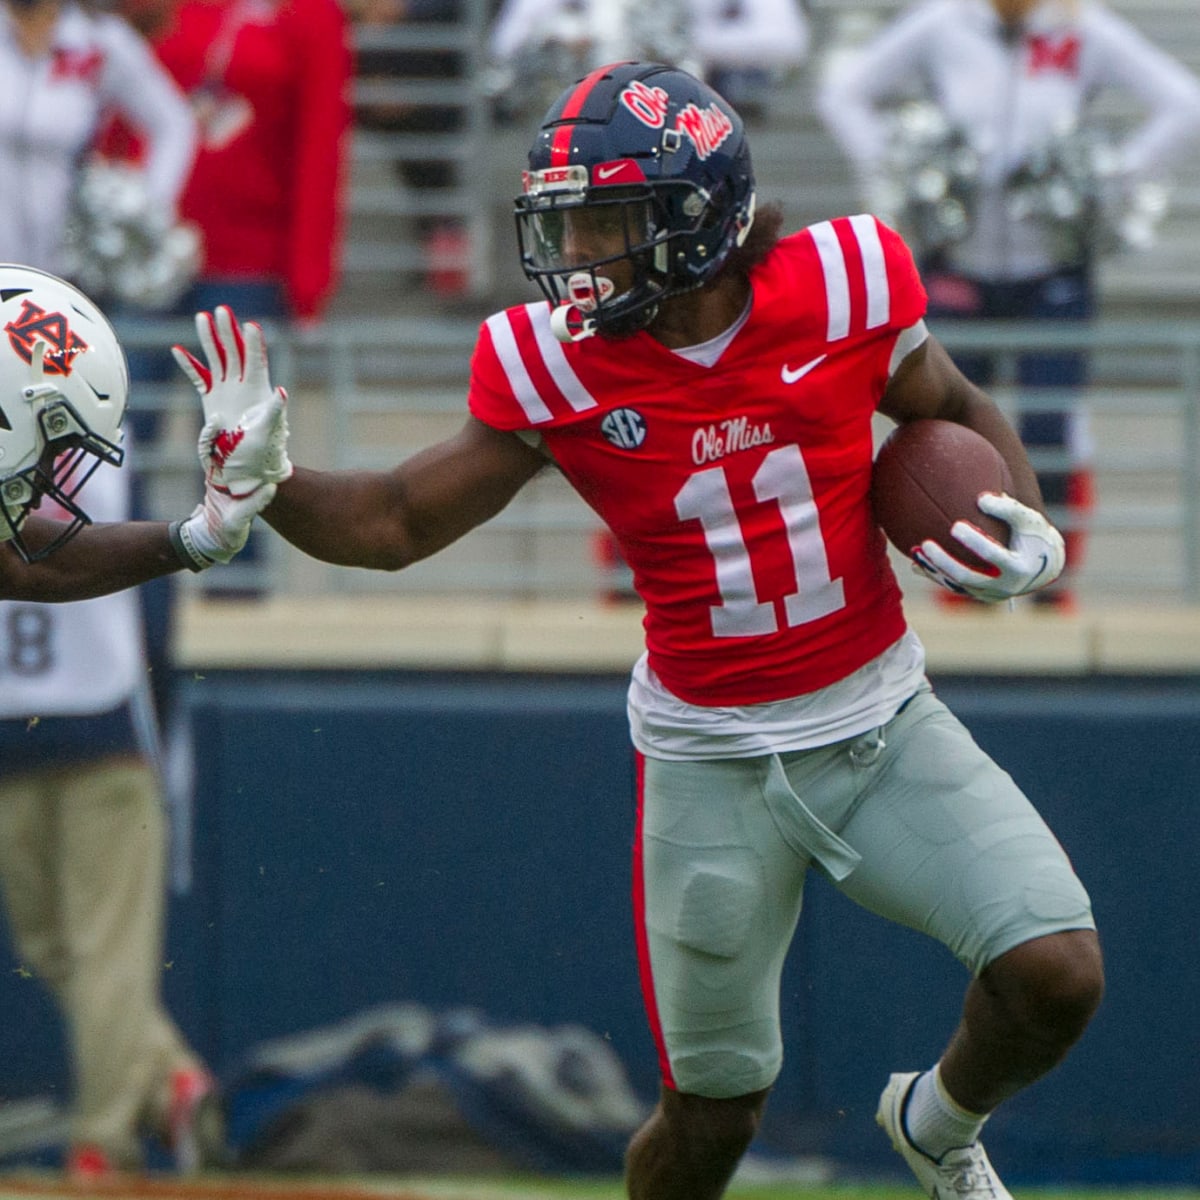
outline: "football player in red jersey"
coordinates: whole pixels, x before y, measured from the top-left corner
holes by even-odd
[[[973,572],[930,542],[921,549],[926,568],[947,586],[996,602],[1050,583],[1063,567],[1062,539],[1045,518],[1034,475],[1015,434],[991,400],[966,380],[924,325],[925,293],[905,244],[869,215],[838,218],[781,238],[777,211],[757,214],[749,151],[738,113],[692,76],[659,64],[617,63],[569,87],[543,120],[515,207],[522,264],[550,301],[516,305],[484,321],[473,359],[466,423],[458,434],[387,471],[295,471],[276,454],[261,478],[280,481],[264,519],[298,548],[331,563],[396,570],[436,552],[501,510],[532,477],[553,463],[614,531],[646,607],[646,651],[633,670],[628,705],[640,788],[633,885],[643,992],[664,1080],[658,1107],[628,1148],[627,1187],[632,1200],[705,1200],[720,1196],[755,1132],[780,1064],[779,981],[811,863],[861,906],[941,940],[972,972],[961,1019],[939,1061],[926,1071],[893,1073],[883,1090],[877,1118],[930,1196],[998,1200],[1008,1196],[978,1141],[983,1122],[996,1105],[1055,1066],[1085,1027],[1102,995],[1102,963],[1088,897],[1061,848],[1026,798],[932,693],[869,502],[873,414],[961,421],[993,442],[1011,466],[1014,494],[980,499],[1012,528],[1007,548],[960,523],[956,535],[992,567]],[[177,353],[203,397],[222,348],[210,345],[208,364]],[[253,483],[256,436],[238,446],[238,471]],[[202,334],[232,328],[221,311],[198,318]],[[245,398],[262,403],[265,380]]]

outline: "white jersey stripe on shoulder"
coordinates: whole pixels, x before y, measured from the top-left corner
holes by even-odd
[[[529,420],[535,424],[550,421],[552,414],[535,387],[522,359],[507,312],[500,312],[488,317],[485,323],[489,331],[501,366],[517,400]]]
[[[850,330],[850,295],[845,257],[831,221],[823,221],[811,226],[811,233],[819,255],[825,282],[828,313],[827,341],[835,341],[847,337]]]
[[[850,225],[861,250],[865,280],[867,302],[866,329],[872,329],[888,323],[890,315],[890,291],[883,248],[876,219],[871,214],[860,214],[850,218]]]
[[[888,374],[889,380],[896,371],[903,360],[913,351],[928,340],[929,334],[925,321],[921,319],[913,325],[900,332],[893,347],[888,366]]]
[[[565,356],[564,345],[552,332],[550,321],[552,311],[548,303],[532,303],[527,306],[534,334],[544,362],[553,380],[575,411],[584,411],[597,405],[597,401],[584,386]]]

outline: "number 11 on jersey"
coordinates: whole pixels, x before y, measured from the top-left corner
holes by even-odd
[[[675,497],[675,509],[681,520],[699,520],[714,563],[722,603],[711,607],[713,637],[747,637],[768,635],[779,631],[775,600],[758,601],[749,554],[723,466],[716,466],[693,473]],[[777,446],[767,454],[752,480],[758,502],[777,501],[784,524],[797,588],[781,598],[787,626],[792,627],[822,618],[845,606],[842,579],[832,579],[809,477],[798,445]]]

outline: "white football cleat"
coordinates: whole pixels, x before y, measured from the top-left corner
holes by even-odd
[[[1014,1200],[1000,1181],[979,1141],[965,1147],[949,1149],[940,1159],[934,1159],[924,1153],[911,1142],[904,1126],[903,1116],[908,1096],[919,1072],[892,1074],[880,1098],[876,1121],[887,1132],[894,1147],[910,1167],[924,1191],[933,1200]]]

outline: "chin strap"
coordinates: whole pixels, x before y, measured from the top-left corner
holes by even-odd
[[[550,321],[551,331],[560,342],[568,343],[581,341],[598,333],[596,318],[586,315],[576,304],[567,303],[559,306],[552,311]]]
[[[567,292],[569,297],[552,310],[550,321],[551,331],[560,342],[569,343],[581,341],[600,333],[597,314],[602,303],[613,298],[615,291],[612,281],[606,277],[587,272],[577,272],[567,280]],[[614,317],[610,309],[605,331],[608,336],[619,337],[634,333],[647,327],[658,312],[658,301],[654,300],[641,303],[630,312]]]
[[[612,279],[589,270],[573,272],[566,281],[565,290],[569,299],[554,310],[551,316],[551,329],[557,339],[565,343],[581,341],[598,333],[597,323],[594,315],[600,304],[613,296],[615,289]]]

